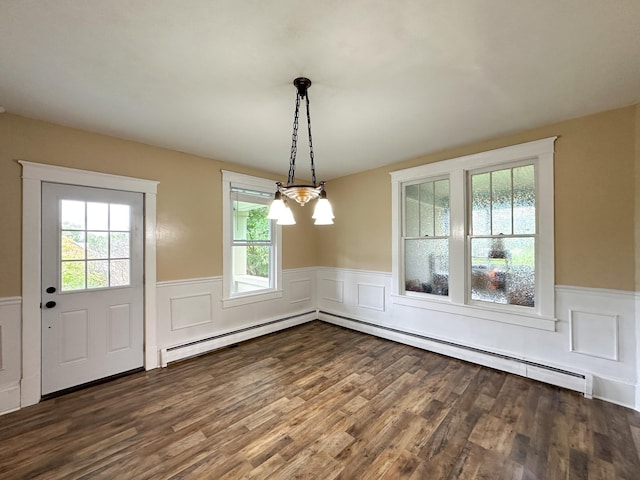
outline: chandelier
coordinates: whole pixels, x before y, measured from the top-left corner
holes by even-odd
[[[267,218],[277,220],[278,225],[290,225],[296,223],[288,203],[290,198],[302,206],[313,200],[317,200],[312,218],[315,220],[314,224],[319,225],[333,224],[334,217],[331,205],[326,197],[325,185],[324,181],[317,183],[316,178],[312,140],[308,90],[312,83],[308,78],[300,77],[295,79],[293,83],[297,90],[293,127],[288,178],[286,186],[283,186],[281,182],[276,182],[276,191]],[[310,156],[312,185],[297,185],[295,181],[295,175],[297,147],[297,137],[299,121],[300,99],[305,99]]]

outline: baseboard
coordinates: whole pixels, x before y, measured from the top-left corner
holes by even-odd
[[[594,376],[594,392],[593,397],[605,401],[640,411],[639,407],[636,403],[638,387],[636,384],[629,383],[619,379],[605,377],[603,376]]]
[[[20,388],[19,384],[14,384],[12,385],[0,386],[0,415],[12,412],[20,409],[21,405],[20,398]]]
[[[264,335],[296,326],[317,319],[317,313],[316,310],[282,318],[274,319],[244,328],[192,341],[185,344],[162,348],[160,352],[161,367],[166,367],[169,363],[200,355],[244,341]]]

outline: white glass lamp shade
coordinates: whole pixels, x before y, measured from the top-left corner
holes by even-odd
[[[315,220],[314,224],[319,225],[326,225],[333,224],[334,215],[332,209],[330,202],[325,198],[320,198],[317,202],[315,208],[312,218]]]
[[[296,224],[293,214],[289,206],[284,204],[284,208],[282,214],[278,220],[277,223],[279,225],[292,225]]]
[[[277,196],[276,197],[271,204],[269,210],[267,217],[268,219],[277,220],[281,219],[285,213],[286,208],[283,200]]]

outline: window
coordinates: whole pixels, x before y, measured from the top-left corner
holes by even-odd
[[[425,165],[391,173],[393,196],[393,299],[397,303],[547,329],[555,329],[553,246],[553,145],[555,137]]]
[[[280,261],[281,255],[280,238],[281,228],[273,221],[266,218],[276,184],[272,181],[231,172],[223,171],[224,274],[223,303],[225,307],[239,305],[281,296],[279,285],[281,266]]]
[[[444,296],[448,296],[449,252],[449,179],[443,179],[407,184],[404,188],[404,216],[405,214],[403,241],[404,252],[405,286],[406,291],[421,292]]]
[[[235,294],[272,288],[273,274],[271,276],[273,244],[271,232],[274,223],[267,218],[268,210],[268,203],[271,199],[272,195],[262,193],[257,191],[247,190],[231,187],[231,194],[233,214],[232,263],[232,278],[231,295]]]
[[[526,164],[515,167],[469,174],[471,219],[469,225],[471,280],[470,296],[472,300],[535,307],[535,275],[536,200],[535,165]]]

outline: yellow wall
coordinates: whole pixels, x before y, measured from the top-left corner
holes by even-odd
[[[1,114],[0,122],[0,297],[21,295],[21,167],[16,160],[22,160],[155,180],[159,181],[157,203],[157,275],[159,281],[222,275],[222,224],[221,169],[271,178],[275,175],[240,166],[78,130],[8,114]],[[316,239],[307,223],[312,211],[307,207],[296,215],[299,225],[283,228],[283,269],[316,266]]]
[[[635,125],[635,193],[635,224],[635,290],[640,292],[640,104],[636,106]]]
[[[294,208],[298,225],[284,228],[284,268],[296,268],[316,265],[382,271],[391,271],[391,244],[390,171],[557,135],[555,165],[556,284],[626,290],[640,290],[640,200],[634,193],[640,190],[640,105],[605,112],[440,152],[330,181],[326,188],[337,217],[334,226],[312,227],[310,207]],[[0,297],[20,295],[21,197],[21,169],[17,159],[158,180],[158,281],[222,275],[221,169],[275,178],[270,174],[222,162],[7,114],[0,117]]]
[[[391,271],[391,186],[389,172],[401,169],[552,136],[560,136],[555,144],[555,226],[556,248],[556,284],[635,291],[635,188],[640,182],[635,180],[635,164],[640,165],[637,148],[639,105],[601,113],[436,153],[328,182],[327,189],[336,217],[336,224],[319,232],[320,248],[318,258],[320,265],[382,271]]]

